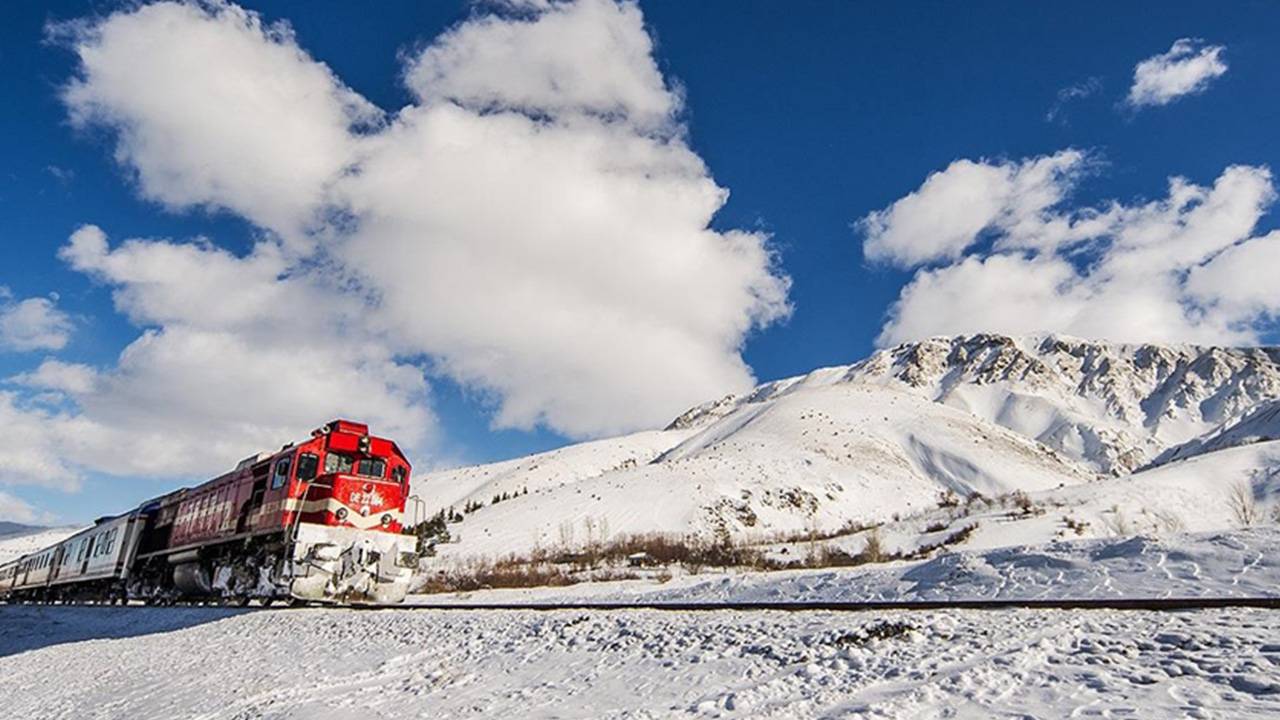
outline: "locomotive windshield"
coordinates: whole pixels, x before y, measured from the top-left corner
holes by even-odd
[[[384,459],[376,457],[361,458],[357,460],[351,456],[333,452],[328,452],[325,458],[325,474],[332,474],[338,473],[347,474],[355,474],[366,477],[375,478],[384,478],[386,473],[386,463]]]
[[[332,452],[328,452],[325,457],[324,469],[326,474],[343,473],[351,473],[354,463],[354,459],[350,456]]]
[[[385,461],[380,458],[363,458],[358,462],[356,473],[362,476],[377,478],[381,478],[385,476]]]

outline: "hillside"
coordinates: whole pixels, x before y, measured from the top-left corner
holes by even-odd
[[[993,498],[1026,491],[1038,502],[1073,510],[1073,534],[1093,536],[1143,528],[1166,532],[1229,527],[1235,522],[1225,504],[1229,483],[1269,478],[1278,462],[1269,444],[1255,445],[1208,463],[1182,462],[1132,475],[1134,469],[1257,442],[1274,430],[1276,398],[1280,398],[1280,351],[1273,348],[1238,349],[1114,344],[1057,337],[975,336],[925,340],[880,351],[860,362],[760,385],[752,392],[708,402],[681,415],[665,429],[577,445],[507,462],[433,473],[418,479],[418,491],[434,508],[479,506],[449,528],[455,542],[439,546],[441,562],[577,545],[627,533],[660,532],[759,544],[807,533],[831,534],[878,522],[906,548],[926,542],[918,526],[936,522],[937,506],[970,496]],[[1067,510],[1009,522],[992,509],[966,541],[976,547],[1053,539],[1062,535]],[[1257,487],[1261,504],[1269,507],[1271,490]]]
[[[910,343],[883,350],[856,364],[821,369],[807,375],[765,384],[742,396],[727,398],[684,414],[672,426],[695,426],[746,404],[758,403],[801,388],[870,382],[905,389],[935,402],[954,407],[1034,439],[1100,471],[1120,475],[1146,465],[1160,453],[1242,419],[1264,401],[1280,398],[1280,348],[1233,348],[1115,344],[1058,336],[1017,338],[984,334]]]
[[[52,528],[20,525],[16,529],[0,534],[0,564],[47,547],[69,537],[80,529],[79,527],[60,527]]]

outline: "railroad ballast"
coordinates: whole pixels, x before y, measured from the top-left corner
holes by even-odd
[[[354,604],[400,602],[405,597],[416,561],[416,538],[400,533],[412,466],[393,440],[371,436],[366,425],[337,419],[312,432],[310,439],[246,458],[231,471],[195,487],[184,488],[147,501],[127,513],[104,519],[63,541],[0,566],[0,600],[172,603],[180,600],[263,601],[286,599]]]

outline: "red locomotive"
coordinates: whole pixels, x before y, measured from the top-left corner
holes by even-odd
[[[311,439],[242,460],[234,470],[193,488],[185,488],[151,500],[123,515],[104,519],[64,541],[0,567],[0,598],[75,601],[79,600],[167,602],[183,598],[233,601],[289,599],[353,603],[399,602],[405,597],[416,561],[416,538],[400,533],[412,466],[392,440],[370,436],[366,425],[338,419],[313,432]]]

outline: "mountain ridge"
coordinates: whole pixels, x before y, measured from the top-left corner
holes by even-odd
[[[1086,503],[1089,486],[1105,478],[1122,480],[1183,448],[1178,460],[1197,456],[1196,442],[1213,438],[1216,451],[1258,438],[1252,418],[1264,404],[1280,402],[1280,349],[1108,343],[1053,335],[1020,337],[980,334],[937,338],[885,348],[860,361],[770,382],[690,408],[661,430],[583,443],[500,463],[429,473],[423,479],[441,506],[472,507],[453,532],[464,540],[444,547],[444,555],[501,554],[573,542],[564,526],[582,524],[588,533],[660,532],[734,538],[748,543],[767,537],[881,523],[927,513],[951,496],[1004,496],[1023,491],[1048,497],[1061,488],[1081,488],[1051,501]],[[1269,451],[1239,455],[1233,477],[1254,478],[1250,463],[1271,466],[1278,454]],[[1123,487],[1102,484],[1098,492],[1136,503]],[[1149,516],[1146,508],[1133,507],[1131,514]],[[1212,486],[1195,479],[1197,493]],[[1099,525],[1105,509],[1092,508]],[[1224,505],[1213,517],[1229,517]]]

